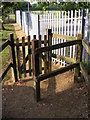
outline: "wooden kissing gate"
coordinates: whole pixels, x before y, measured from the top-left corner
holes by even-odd
[[[83,47],[90,56],[90,46],[88,46],[86,42],[82,39],[82,35],[80,34],[77,35],[77,37],[75,37],[63,35],[51,33],[51,29],[47,29],[47,35],[44,35],[44,41],[42,41],[41,36],[40,34],[39,36],[39,40],[36,39],[36,35],[34,35],[32,42],[29,35],[28,38],[28,42],[27,40],[26,42],[24,37],[22,37],[22,41],[20,43],[18,37],[15,44],[13,37],[13,34],[10,35],[9,40],[6,41],[0,48],[0,52],[2,52],[9,44],[11,53],[11,59],[8,65],[2,74],[0,78],[1,81],[2,79],[3,81],[4,77],[10,68],[12,67],[14,71],[15,81],[15,82],[19,80],[17,79],[21,79],[21,76],[23,73],[25,78],[28,72],[29,74],[29,76],[33,76],[35,92],[36,94],[36,98],[37,102],[40,101],[40,82],[46,79],[65,72],[69,70],[74,69],[74,80],[76,81],[80,75],[81,72],[81,76],[83,76],[86,81],[86,82],[89,87],[89,77],[82,63],[82,57]],[[73,46],[74,44],[76,47],[75,59],[67,56],[61,56],[52,53],[52,50],[61,49],[61,48]],[[65,61],[68,63],[70,64],[66,66],[53,71],[52,70],[52,57],[56,57]],[[63,39],[67,40],[67,42],[54,45],[52,45],[52,38],[56,38]],[[23,62],[21,65],[20,60],[20,46],[22,49],[23,57]],[[25,47],[27,47],[28,54],[26,56],[25,52],[26,53]],[[26,64],[28,60],[28,69],[27,71]],[[42,71],[44,71],[44,74],[42,74]],[[16,50],[15,52],[15,48],[16,46]],[[44,47],[41,46],[44,45]]]

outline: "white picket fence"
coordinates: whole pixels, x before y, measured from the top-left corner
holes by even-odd
[[[36,35],[38,39],[38,33],[39,35],[38,30],[39,29],[38,26],[39,28],[38,23],[38,15],[30,13],[26,12],[28,11],[23,11],[17,10],[16,13],[16,21],[25,33],[27,37],[29,35],[30,35],[32,39],[34,34],[35,35]]]
[[[76,37],[78,33],[80,33],[82,34],[83,29],[82,25],[83,15],[83,10],[78,9],[80,10],[77,11],[76,9],[75,12],[73,10],[69,11],[65,12],[67,11],[47,11],[42,14],[39,14],[39,15],[35,13],[35,14],[31,12],[29,13],[24,11],[22,12],[18,11],[20,10],[16,11],[16,22],[21,26],[23,30],[26,34],[28,37],[28,34],[29,36],[30,34],[33,39],[33,35],[37,35],[37,39],[38,39],[38,35],[40,34],[42,35],[42,39],[43,39],[45,34],[46,34],[46,28],[51,29],[52,29],[52,33],[55,33],[65,35],[72,36]],[[53,50],[52,52],[56,54],[58,54],[62,56],[69,56],[71,58],[75,58],[75,45],[73,46],[67,47],[57,50]],[[84,17],[85,21],[85,39],[88,40],[89,33],[88,32],[88,19],[89,11],[87,8],[85,14],[86,17]],[[52,41],[53,46],[55,44],[66,42],[66,40],[55,38],[57,39],[53,38]],[[57,61],[61,63],[61,65],[63,65],[67,64],[66,62],[59,59],[57,59],[53,58],[54,61]]]

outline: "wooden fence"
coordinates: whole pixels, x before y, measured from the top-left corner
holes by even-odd
[[[63,35],[52,33],[51,34],[51,29],[47,29],[47,35],[44,35],[44,41],[42,41],[42,38],[40,34],[38,40],[36,39],[36,35],[33,36],[33,40],[31,42],[31,38],[29,35],[26,42],[24,37],[22,37],[22,41],[19,42],[19,41],[18,37],[14,43],[13,34],[10,35],[9,40],[6,41],[0,48],[0,52],[1,52],[9,45],[11,48],[11,59],[8,66],[7,67],[0,77],[0,80],[3,80],[4,77],[10,68],[13,67],[15,79],[16,82],[17,80],[22,78],[22,75],[24,75],[24,78],[28,76],[26,75],[29,74],[29,76],[33,76],[34,82],[35,82],[36,100],[39,101],[40,99],[40,81],[44,80],[45,79],[62,73],[72,69],[74,70],[74,77],[75,81],[79,79],[78,78],[80,75],[81,74],[84,78],[88,86],[90,78],[88,73],[90,72],[90,71],[86,71],[86,69],[82,62],[83,62],[83,50],[84,48],[88,55],[90,55],[90,46],[82,39],[82,35],[80,34],[77,35],[77,37],[74,37]],[[70,58],[70,56],[63,56],[55,54],[52,53],[52,50],[56,50],[68,47],[75,45],[76,50],[75,54],[75,58]],[[68,65],[59,69],[52,71],[52,58],[54,57],[59,58],[67,62],[68,64]],[[65,39],[67,40],[67,42],[61,43],[54,45],[52,45],[52,38],[56,38]],[[89,58],[88,60],[87,58],[87,65],[90,61]],[[44,47],[41,47],[43,43]],[[22,48],[22,52],[21,54],[21,50]],[[22,55],[22,58],[19,58],[21,57]],[[28,65],[25,65],[27,64],[28,62]],[[15,51],[16,48],[16,53]],[[22,59],[22,62],[21,60]],[[28,66],[28,69],[27,67]]]
[[[0,47],[0,52],[2,52],[9,44],[11,51],[10,50],[11,54],[11,59],[8,64],[7,66],[0,76],[0,83],[2,81],[7,73],[12,66],[14,72],[15,82],[18,81],[17,73],[16,66],[16,59],[15,54],[14,41],[13,34],[11,34],[8,41],[7,39]]]
[[[33,66],[34,74],[33,72],[34,77],[33,77],[35,82],[36,96],[37,101],[41,100],[40,99],[40,81],[41,81],[47,78],[52,77],[61,73],[65,72],[69,70],[74,69],[74,79],[77,80],[80,75],[81,72],[81,74],[84,78],[88,86],[89,82],[89,78],[90,79],[88,74],[85,69],[85,68],[82,63],[82,54],[83,48],[87,50],[86,51],[90,56],[90,46],[87,46],[89,45],[85,42],[86,41],[82,39],[82,35],[80,34],[79,33],[76,40],[75,37],[65,36],[55,34],[51,34],[50,36],[49,34],[48,40],[51,41],[52,41],[51,38],[54,37],[62,38],[67,40],[67,42],[54,45],[47,46],[39,48],[39,41],[37,40],[33,40],[32,43],[33,47],[32,51],[33,59]],[[60,49],[68,46],[73,46],[71,45],[75,45],[76,48],[75,59],[65,56],[59,56],[59,55],[57,56],[56,54],[52,54],[52,50]],[[60,59],[62,59],[68,62],[69,64],[68,66],[52,71],[51,66],[51,61],[53,60],[51,60],[53,56],[60,57]],[[46,60],[44,61],[48,61],[49,64],[47,65],[51,68],[48,69],[48,72],[46,69],[44,74],[39,74],[41,73],[39,68],[42,66],[39,67],[39,55],[43,56]],[[48,52],[49,54],[49,58],[46,57],[46,53]],[[44,57],[42,53],[44,52],[45,53],[45,57]],[[46,66],[46,63],[45,64]]]

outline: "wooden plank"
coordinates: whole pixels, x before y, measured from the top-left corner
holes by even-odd
[[[89,55],[90,55],[90,47],[86,42],[85,40],[82,40],[82,44],[83,46],[86,50]]]
[[[44,55],[44,73],[47,73],[47,52],[45,52]],[[47,37],[48,36],[44,35],[44,47],[48,46],[47,45]]]
[[[41,40],[41,44],[44,44],[44,40]],[[28,42],[25,42],[25,46],[28,46]],[[22,43],[19,43],[19,46],[22,46]],[[16,46],[16,43],[14,43],[14,46]],[[30,46],[32,43],[33,42],[30,42]],[[20,40],[20,39],[19,38],[19,40]]]
[[[80,44],[81,44],[82,41],[80,40],[77,41],[76,39],[75,41],[71,41],[63,43],[62,43],[55,45],[51,45],[53,46],[39,48],[35,50],[35,53],[40,54],[40,53],[52,50],[61,48],[73,45]]]
[[[52,36],[51,29],[46,29],[46,30],[47,35],[48,47],[52,45]],[[52,51],[48,51],[48,56],[47,54],[48,58],[47,56],[48,66],[48,73],[51,69],[51,55]]]
[[[51,71],[53,72],[48,73],[38,76],[38,80],[41,81],[48,78],[52,77],[65,72],[79,66],[79,65],[80,64],[76,63],[65,67],[63,67],[57,70]]]
[[[39,47],[39,41],[35,39],[33,39],[32,42],[32,59],[33,63],[32,66],[33,74],[34,84],[36,97],[37,103],[40,99],[40,81],[38,81],[37,76],[38,78],[39,72],[39,55],[37,54],[35,54],[35,49]]]
[[[26,69],[26,73],[29,73],[29,71],[32,73],[33,72],[32,68],[31,70],[27,70]],[[23,69],[21,72],[22,73],[24,73]],[[42,70],[44,70],[44,67],[42,67]]]
[[[29,66],[29,76],[31,76],[31,55],[30,42],[30,36],[28,36],[28,54]],[[26,61],[26,60],[25,59],[25,61]]]
[[[20,56],[19,51],[20,53],[19,48],[19,39],[17,37],[16,42],[16,47],[17,57],[18,69],[19,74],[19,78],[21,78],[21,73],[20,60]]]
[[[40,54],[39,57],[39,71],[41,75],[42,73],[42,54]],[[41,35],[39,35],[39,48],[41,48]]]
[[[24,77],[26,77],[26,70],[25,57],[25,39],[26,38],[22,37],[22,46],[23,58],[23,65],[24,73]]]
[[[11,61],[10,61],[7,66],[4,70],[5,71],[1,74],[3,75],[0,75],[0,83],[2,81],[9,70],[12,66],[13,66]]]
[[[14,41],[13,34],[10,34],[9,39],[10,37],[11,45],[12,57],[12,61],[14,73],[15,81],[16,83],[18,80],[17,74],[16,63],[16,59],[15,52]]]
[[[65,35],[57,34],[53,33],[52,36],[54,38],[56,38],[65,39],[69,41],[73,41],[76,40],[76,37],[69,36]]]
[[[47,71],[51,72],[52,68],[52,57],[51,59],[52,55],[52,51],[49,51],[49,62],[48,60],[49,64],[49,70]],[[49,37],[49,46],[53,45],[52,44],[52,34],[50,34]]]
[[[10,46],[10,41],[8,40],[6,40],[0,47],[0,52],[2,52],[9,44]]]
[[[81,44],[77,44],[76,47],[76,57],[75,58],[76,62],[80,63],[81,51]],[[76,80],[77,82],[79,75],[80,77],[80,67],[76,68],[74,70],[74,80]],[[82,43],[82,34],[78,34],[77,37],[77,41],[80,40],[81,40]]]

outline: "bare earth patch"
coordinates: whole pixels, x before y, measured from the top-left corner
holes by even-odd
[[[88,98],[87,89],[85,83],[74,83],[73,77],[73,73],[70,71],[67,72],[48,79],[41,82],[40,86],[41,90],[41,101],[37,103],[35,99],[35,95],[34,94],[35,92],[33,88],[33,81],[32,79],[18,82],[13,85],[7,85],[8,83],[7,84],[3,86],[2,92],[3,96],[3,105],[2,103],[3,109],[3,118],[87,118],[88,116]],[[55,65],[53,65],[53,70],[54,69],[58,68],[57,64]]]

